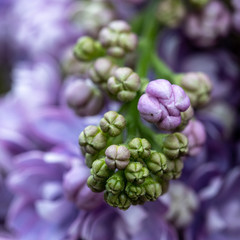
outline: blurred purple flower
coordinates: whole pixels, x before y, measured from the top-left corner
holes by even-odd
[[[53,0],[37,0],[33,1],[23,0],[19,0],[14,2],[11,13],[11,21],[9,24],[9,28],[11,29],[12,35],[17,51],[21,50],[30,57],[35,56],[39,56],[39,54],[46,53],[56,56],[60,56],[64,47],[70,44],[73,44],[81,34],[81,29],[77,29],[70,21],[72,13],[70,9],[73,0],[63,0],[59,1]]]
[[[216,48],[204,50],[202,48],[201,51],[197,50],[189,44],[183,36],[177,31],[165,31],[159,40],[158,50],[160,56],[172,70],[179,73],[184,72],[203,72],[209,76],[213,85],[213,90],[211,96],[213,100],[218,99],[225,99],[232,102],[238,102],[238,100],[232,93],[238,84],[238,80],[240,76],[240,72],[237,63],[237,59],[232,55],[224,48]]]
[[[67,153],[56,151],[46,153],[38,151],[31,151],[17,156],[15,160],[15,168],[9,176],[8,179],[8,185],[15,195],[15,197],[11,205],[8,216],[8,227],[19,235],[18,239],[62,239],[63,236],[69,225],[75,217],[77,212],[75,206],[65,198],[62,186],[62,179],[64,174],[69,169],[72,160],[76,159],[76,156],[72,156]]]
[[[240,169],[237,167],[232,170],[223,178],[212,178],[211,182],[206,183],[206,179],[210,180],[210,175],[203,175],[199,178],[195,177],[198,182],[202,182],[202,186],[207,186],[204,191],[202,188],[201,192],[202,200],[205,199],[202,203],[201,209],[197,215],[191,227],[187,229],[186,234],[186,239],[189,240],[193,239],[196,240],[201,240],[205,239],[210,240],[223,240],[228,239],[235,240],[239,239],[240,230],[239,221],[238,221],[240,214],[240,206],[239,202],[240,192],[238,186],[240,183]],[[200,177],[199,173],[197,177]],[[205,179],[204,181],[203,176]]]
[[[105,205],[90,212],[86,212],[82,211],[79,215],[75,222],[72,226],[69,231],[68,240],[76,240],[80,238],[91,240],[96,240],[101,239],[108,240],[112,239],[125,240],[146,240],[150,239],[154,240],[156,239],[177,240],[177,236],[175,230],[163,220],[163,215],[166,211],[166,207],[159,201],[153,203],[149,203],[144,207],[137,206],[133,206],[126,211],[121,211]]]
[[[199,16],[195,14],[191,14],[186,18],[185,27],[185,31],[188,37],[196,43],[197,45],[205,47],[214,45],[216,41],[219,37],[223,37],[227,35],[231,24],[231,19],[230,14],[226,6],[220,1],[214,0],[209,2],[209,4],[204,8],[202,13]]]

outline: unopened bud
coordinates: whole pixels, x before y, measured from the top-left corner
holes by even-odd
[[[131,158],[132,157],[137,160],[138,159],[145,159],[149,157],[151,152],[151,145],[146,139],[142,138],[133,138],[128,144],[129,150],[131,154]]]
[[[126,54],[135,50],[137,46],[137,37],[133,32],[132,34],[130,26],[124,21],[120,20],[119,20],[118,21],[114,21],[112,22],[106,27],[101,30],[99,34],[99,40],[104,47],[107,48],[107,53],[111,56],[118,58],[123,58]]]
[[[180,83],[180,85],[185,91],[189,97],[191,102],[192,107],[199,107],[204,105],[209,102],[211,95],[212,85],[210,80],[206,74],[200,72],[198,73],[190,73],[184,74]]]
[[[125,190],[127,195],[128,195],[129,198],[133,200],[137,200],[140,197],[144,195],[146,191],[143,185],[136,185],[132,183],[128,182]]]
[[[163,141],[163,152],[170,160],[172,159],[176,159],[187,154],[188,150],[188,141],[187,137],[183,134],[179,133],[174,133],[166,136]]]
[[[113,194],[118,194],[123,191],[125,187],[125,183],[123,173],[120,171],[119,171],[115,173],[107,180],[106,187],[106,189],[107,191],[112,193]]]
[[[181,124],[174,130],[178,132],[178,131],[182,131],[188,124],[191,119],[192,119],[194,115],[194,111],[191,105],[185,112],[181,112]]]
[[[148,177],[149,173],[149,170],[143,166],[140,162],[130,162],[126,168],[125,171],[125,176],[128,181],[131,182],[135,183],[140,184],[144,182],[146,177]]]
[[[129,163],[130,153],[128,149],[124,146],[111,145],[106,149],[105,154],[106,156],[105,161],[107,165],[110,169],[113,169],[117,168],[121,170],[121,169],[125,169]]]
[[[167,169],[167,159],[165,155],[161,153],[157,152],[152,152],[150,156],[147,160],[146,163],[149,170],[153,173],[159,176],[163,175],[163,174]]]
[[[99,84],[105,89],[107,84],[108,79],[112,76],[117,67],[116,66],[110,59],[106,58],[100,58],[96,60],[93,65],[89,70],[89,77],[94,83]]]
[[[128,196],[124,193],[117,194],[115,195],[106,191],[104,194],[104,198],[107,203],[111,206],[113,207],[117,207],[123,210],[127,210],[131,205],[131,201]]]
[[[157,17],[161,24],[165,25],[169,27],[176,27],[183,19],[185,15],[186,11],[184,5],[181,0],[163,0],[162,2],[161,0],[158,6]]]
[[[110,93],[117,97],[119,101],[127,102],[133,100],[135,97],[137,92],[140,88],[140,79],[138,75],[131,69],[127,67],[121,67],[123,68],[119,68],[114,72],[113,76],[108,79],[108,81],[107,86]]]
[[[105,182],[99,181],[94,179],[92,175],[90,175],[87,181],[87,184],[90,189],[94,192],[101,192],[105,190]]]
[[[95,87],[90,83],[92,82],[78,80],[73,82],[67,87],[67,88],[65,93],[67,102],[70,107],[74,110],[77,115],[82,116],[87,116],[94,115],[98,113],[99,113],[102,108],[104,103],[104,99],[102,93]]]
[[[103,132],[107,133],[111,136],[113,137],[118,136],[122,132],[126,125],[126,121],[124,117],[116,112],[114,111],[110,111],[106,113],[105,113],[103,118],[101,119],[100,124],[100,128],[101,128]]]
[[[153,201],[157,199],[162,193],[162,188],[160,184],[161,183],[159,183],[150,177],[149,177],[145,180],[144,185],[146,192],[145,196],[149,201]]]
[[[74,54],[77,59],[81,61],[91,61],[99,57],[104,55],[104,50],[101,45],[100,43],[89,37],[85,36],[80,38],[74,48]]]
[[[180,177],[182,173],[183,165],[183,161],[180,159],[174,159],[176,160],[168,161],[167,160],[167,164],[168,166],[166,174],[164,174],[164,178],[167,180],[176,179]]]
[[[106,163],[105,162],[104,158],[97,160],[94,161],[92,165],[91,174],[92,174],[94,179],[98,181],[104,181],[108,178],[113,174],[113,171],[109,169]]]
[[[81,132],[81,133],[79,137],[79,143],[83,150],[87,153],[91,154],[95,154],[101,150],[104,149],[107,143],[107,140],[105,136],[98,127],[91,125],[87,127]]]

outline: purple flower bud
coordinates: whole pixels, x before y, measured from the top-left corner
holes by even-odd
[[[202,147],[206,140],[206,133],[204,125],[199,121],[195,120],[191,120],[187,126],[182,132],[185,136],[187,136],[189,144],[188,143],[189,150],[188,154],[191,156],[195,156],[201,152]]]
[[[226,36],[229,30],[231,22],[230,13],[224,4],[219,1],[215,0],[209,3],[203,10],[200,16],[196,15],[189,15],[186,21],[185,29],[187,34],[189,38],[193,39],[197,45],[202,46],[210,46],[216,43],[217,38]]]
[[[97,115],[95,114],[99,113],[102,108],[104,103],[104,99],[102,93],[96,88],[88,81],[78,80],[73,82],[66,88],[65,94],[66,100],[69,106],[74,110],[77,115],[82,116]]]
[[[172,85],[169,81],[163,79],[159,79],[151,82],[147,85],[146,93],[141,96],[138,103],[138,109],[142,117],[147,121],[156,124],[158,128],[165,130],[170,130],[176,128],[181,122],[181,113],[187,110],[190,105],[190,101],[188,97],[182,88],[176,85]]]
[[[212,88],[212,85],[210,80],[206,74],[200,72],[196,73],[192,72],[194,73],[190,73],[184,74],[180,82],[180,86],[182,87],[189,97],[191,102],[191,106],[195,107],[204,105],[209,102]]]
[[[112,169],[118,168],[119,169],[125,169],[129,163],[130,153],[128,149],[124,146],[111,145],[106,149],[105,154],[106,156],[105,161],[109,168]]]
[[[119,20],[118,21],[114,21],[112,22],[106,27],[101,30],[99,34],[99,40],[103,46],[108,49],[107,50],[108,54],[114,57],[120,58],[125,56],[126,53],[131,52],[135,50],[137,45],[137,36],[131,32],[131,28],[130,27],[125,21]]]

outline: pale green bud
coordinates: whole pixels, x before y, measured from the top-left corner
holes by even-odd
[[[105,162],[104,158],[96,160],[95,160],[92,165],[91,173],[93,176],[95,180],[104,181],[108,178],[113,174],[113,171],[109,169],[106,163]]]
[[[128,196],[124,193],[117,194],[115,195],[109,192],[105,191],[104,196],[105,201],[111,206],[113,207],[117,207],[123,210],[127,210],[131,205],[131,201]]]
[[[137,92],[140,88],[141,83],[140,80],[139,76],[131,69],[127,67],[121,67],[123,68],[119,68],[114,72],[113,76],[108,79],[107,85],[109,92],[118,98],[118,100],[122,101],[123,102],[127,102],[133,100],[135,97]]]
[[[131,154],[131,157],[135,159],[135,160],[140,159],[145,159],[149,157],[151,152],[151,145],[146,139],[142,138],[134,138],[128,143],[128,147]]]
[[[123,174],[123,172],[119,171],[115,173],[107,180],[106,187],[106,189],[107,191],[112,193],[113,194],[118,194],[124,190],[125,186],[125,180]]]
[[[128,182],[126,187],[125,190],[125,191],[129,198],[136,201],[138,198],[144,195],[146,191],[143,185],[138,185]]]
[[[150,171],[155,174],[159,176],[163,175],[166,170],[167,170],[167,159],[165,155],[161,153],[157,152],[152,152],[150,156],[146,161],[147,166]]]
[[[106,147],[107,141],[106,136],[102,133],[101,129],[95,126],[91,125],[87,127],[81,132],[81,133],[79,137],[79,143],[82,148],[83,151],[90,154],[95,154]]]
[[[74,54],[77,59],[81,61],[91,61],[99,57],[104,55],[105,52],[100,43],[89,37],[85,36],[80,38],[79,39],[77,43],[74,48]]]
[[[87,181],[87,184],[90,189],[94,192],[101,192],[105,190],[105,182],[101,181],[95,180],[92,175],[90,175]]]
[[[101,119],[100,123],[100,127],[103,132],[107,133],[111,136],[113,137],[117,136],[122,133],[122,132],[126,125],[126,121],[124,117],[116,112],[114,111],[110,111],[104,114],[104,118]]]
[[[140,184],[144,182],[146,177],[148,177],[149,173],[149,170],[143,166],[140,162],[130,162],[126,168],[124,172],[126,177],[127,181],[135,183]]]
[[[187,154],[188,150],[188,140],[186,136],[184,134],[180,133],[174,133],[166,136],[163,141],[163,152],[170,160],[172,159],[176,159]]]

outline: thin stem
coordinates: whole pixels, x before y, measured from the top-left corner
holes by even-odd
[[[174,81],[175,75],[173,71],[158,57],[156,53],[153,53],[151,57],[151,61],[153,68],[160,79],[161,78],[166,79],[172,83],[173,85]]]

